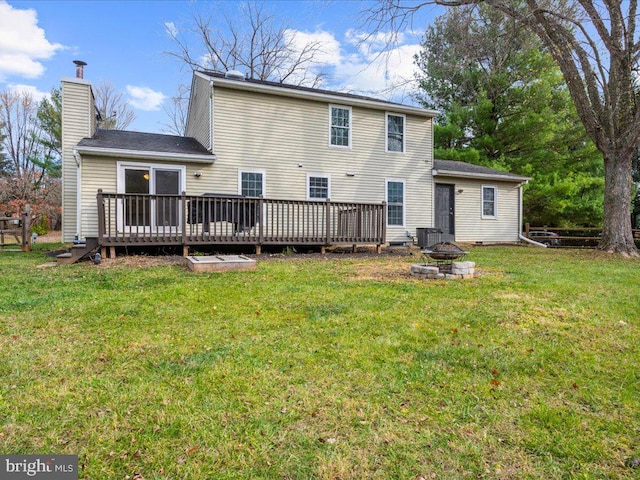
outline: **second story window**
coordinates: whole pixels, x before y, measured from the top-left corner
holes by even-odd
[[[351,145],[351,108],[349,107],[334,106],[330,105],[330,145],[349,148]]]
[[[386,130],[387,134],[386,149],[389,152],[405,152],[405,115],[386,114]]]

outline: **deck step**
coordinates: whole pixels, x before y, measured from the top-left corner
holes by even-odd
[[[97,238],[87,238],[86,243],[82,244],[74,244],[71,249],[71,251],[57,255],[56,260],[58,264],[63,265],[76,263],[96,249],[98,246],[98,242]]]

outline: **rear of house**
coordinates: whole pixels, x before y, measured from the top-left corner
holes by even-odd
[[[186,137],[134,132],[96,130],[95,109],[90,83],[80,78],[63,80],[63,241],[96,237],[101,245],[125,245],[134,242],[177,244],[241,242],[258,245],[271,243],[310,244],[352,243],[399,244],[411,241],[419,227],[439,227],[455,241],[517,241],[520,230],[521,185],[527,178],[456,162],[433,161],[433,118],[438,112],[360,96],[246,79],[209,72],[196,72],[193,76]],[[216,230],[219,223],[234,223],[233,231]]]

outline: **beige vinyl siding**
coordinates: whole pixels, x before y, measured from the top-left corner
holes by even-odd
[[[211,151],[212,147],[211,143],[210,116],[209,110],[210,104],[210,86],[208,81],[194,74],[194,80],[192,84],[192,93],[190,99],[188,124],[186,130],[186,136],[192,137],[198,140],[204,146]]]
[[[157,160],[143,161],[84,155],[82,159],[82,202],[81,206],[82,234],[86,237],[98,236],[97,207],[97,193],[100,188],[106,193],[117,193],[117,163],[123,161],[129,164],[147,165],[151,164],[178,165],[186,165],[186,173],[187,193],[191,195],[198,195],[212,192],[213,187],[212,182],[213,176],[210,165],[193,164],[182,162],[165,161]],[[193,175],[197,172],[203,173],[199,179]]]
[[[415,234],[415,228],[432,224],[432,130],[431,119],[412,115],[406,115],[406,153],[385,152],[385,111],[352,106],[352,143],[349,149],[329,146],[329,102],[297,99],[218,87],[214,87],[214,142],[217,161],[212,167],[213,180],[202,177],[212,192],[238,194],[238,170],[264,170],[266,177],[266,198],[307,199],[307,174],[325,174],[331,177],[331,200],[378,203],[385,200],[386,178],[405,180],[406,199],[405,226],[388,228],[387,242],[407,241],[406,231]]]
[[[519,192],[518,183],[471,179],[449,178],[436,176],[435,183],[451,184],[455,185],[455,240],[459,242],[518,242],[519,224]],[[497,203],[497,212],[496,218],[482,218],[482,186],[491,186],[496,187]]]
[[[62,186],[62,241],[67,242],[73,241],[76,234],[80,234],[80,228],[77,224],[77,176],[78,168],[73,154],[73,150],[77,143],[83,138],[91,136],[95,130],[94,100],[90,85],[87,81],[75,79],[62,80]]]

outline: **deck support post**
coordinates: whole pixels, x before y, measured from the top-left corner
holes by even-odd
[[[321,247],[320,251],[323,256],[326,252],[326,246],[321,246]]]
[[[383,245],[380,244],[376,245],[376,252],[377,254],[381,254],[382,252],[382,246]]]
[[[116,250],[115,246],[110,246],[109,253],[109,258],[115,259],[116,257]]]
[[[354,253],[354,255],[357,251],[357,244],[353,244],[352,247],[352,253]]]
[[[106,246],[101,246],[100,249],[101,257],[104,259],[108,258],[107,255],[107,250]]]
[[[261,245],[257,244],[255,247],[256,253],[256,255],[261,255]]]
[[[187,245],[183,245],[183,257],[188,257],[189,255],[189,246]]]

